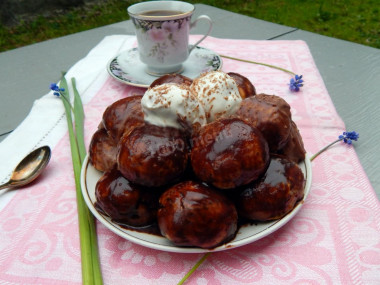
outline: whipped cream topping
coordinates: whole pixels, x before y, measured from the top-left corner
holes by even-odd
[[[221,71],[212,71],[201,75],[201,76],[195,79],[190,87],[191,91],[196,95],[205,112],[207,122],[211,122],[221,117],[231,115],[235,113],[239,107],[242,99],[239,93],[238,87],[234,79],[227,74]]]
[[[142,109],[144,113],[145,121],[154,125],[166,127],[172,127],[185,130],[191,128],[193,124],[199,123],[201,126],[206,124],[206,120],[205,113],[202,106],[195,96],[191,91],[187,85],[180,85],[173,83],[166,83],[148,89],[145,93],[141,101]]]

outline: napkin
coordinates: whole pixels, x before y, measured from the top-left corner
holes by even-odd
[[[353,146],[338,143],[312,162],[313,179],[310,193],[298,214],[282,228],[267,237],[245,246],[211,254],[208,258],[188,280],[188,284],[380,284],[380,208],[378,200],[357,157]],[[36,101],[28,117],[0,145],[0,158],[8,164],[0,164],[0,181],[7,181],[13,168],[24,155],[36,147],[47,144],[53,149],[52,158],[46,170],[38,180],[21,191],[10,191],[0,194],[0,284],[81,284],[81,267],[75,189],[66,121],[62,102],[50,92]],[[274,94],[282,97],[291,105],[292,117],[300,129],[307,151],[312,154],[337,138],[346,129],[335,109],[319,73],[306,43],[302,41],[258,41],[221,39],[208,37],[201,45],[220,54],[267,63],[282,67],[304,76],[305,85],[300,92],[294,93],[288,90],[289,74],[263,66],[224,59],[223,70],[227,72],[237,72],[250,79],[259,93]],[[116,235],[98,222],[97,227],[102,271],[105,284],[176,284],[202,255],[164,252],[137,245]],[[85,137],[87,146],[102,117],[102,113],[109,104],[123,97],[143,93],[145,89],[126,85],[111,78],[106,71],[107,63],[118,54],[137,45],[135,36],[115,35],[106,37],[67,72],[67,80],[74,76],[84,104],[85,114]],[[195,42],[201,36],[191,36],[191,41]],[[47,89],[51,82],[46,82]]]

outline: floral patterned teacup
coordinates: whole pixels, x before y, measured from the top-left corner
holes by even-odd
[[[182,64],[188,57],[193,48],[206,38],[211,31],[212,27],[212,21],[208,16],[204,15],[200,16],[193,22],[190,21],[195,8],[192,4],[179,1],[151,1],[136,4],[128,7],[128,12],[134,24],[137,38],[140,59],[146,66],[146,72],[152,75],[160,76],[169,73],[178,73],[182,71]],[[189,47],[189,31],[201,19],[209,21],[209,30],[198,42]]]

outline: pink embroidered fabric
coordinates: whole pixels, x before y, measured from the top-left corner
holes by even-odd
[[[311,191],[300,212],[286,225],[272,234],[251,244],[234,249],[213,253],[208,258],[189,279],[187,284],[380,284],[380,211],[379,202],[355,153],[354,147],[339,142],[312,162],[313,177]],[[43,176],[25,189],[14,194],[0,212],[0,284],[81,284],[81,268],[75,190],[68,135],[65,130],[52,147],[53,152],[51,161]],[[223,59],[222,71],[239,73],[249,78],[255,86],[258,93],[275,94],[281,96],[291,105],[292,116],[299,128],[307,150],[311,155],[334,140],[346,129],[336,111],[306,43],[302,41],[260,41],[220,39],[209,37],[201,45],[220,54],[276,65],[304,76],[305,84],[301,91],[296,93],[289,91],[288,84],[291,76],[284,72],[263,66],[227,59]],[[97,229],[102,272],[105,284],[177,284],[203,254],[183,254],[158,251],[137,245],[116,235],[98,222]],[[109,104],[123,97],[143,93],[144,89],[126,85],[111,78],[103,64],[97,73],[89,71],[92,86],[81,86],[84,98],[86,141],[87,146],[101,119],[102,113]],[[102,50],[103,57],[112,58],[115,54],[137,44],[127,36],[118,36],[101,42],[93,51]],[[103,52],[106,44],[116,44],[108,54]],[[194,43],[199,36],[192,36],[190,40]],[[62,116],[56,119],[65,122]],[[55,133],[51,131],[41,137]]]

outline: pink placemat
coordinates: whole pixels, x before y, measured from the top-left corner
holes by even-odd
[[[238,248],[212,254],[188,280],[188,284],[380,284],[380,210],[379,203],[352,147],[342,143],[334,146],[312,162],[313,176],[311,192],[301,210],[295,218],[278,231],[254,243]],[[81,284],[81,271],[76,202],[68,135],[65,131],[53,147],[52,159],[46,171],[37,182],[14,195],[0,213],[0,284]],[[203,46],[222,54],[277,65],[304,76],[305,85],[300,92],[293,93],[288,90],[289,74],[262,66],[224,59],[223,70],[227,72],[237,72],[249,78],[259,93],[275,94],[281,96],[291,105],[293,119],[298,125],[308,152],[314,153],[335,139],[345,130],[344,124],[337,114],[307,46],[304,41],[256,41],[219,39],[210,37],[203,42]],[[202,255],[163,252],[139,246],[121,238],[110,231],[101,224],[97,224],[102,271],[105,284],[176,284]],[[85,88],[85,125],[87,146],[100,121],[105,107],[118,99],[137,93],[143,93],[144,89],[124,85],[109,77],[105,69],[99,74],[93,74],[98,83],[96,88]],[[120,46],[120,51],[133,45]],[[192,36],[193,42],[199,37]],[[103,41],[95,49],[103,46]],[[112,57],[113,53],[104,56]]]

